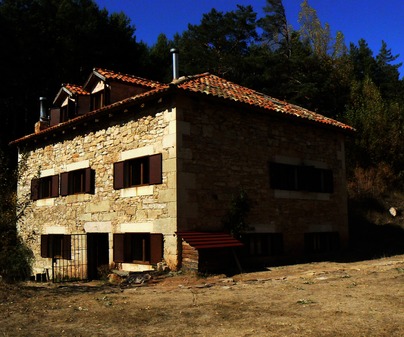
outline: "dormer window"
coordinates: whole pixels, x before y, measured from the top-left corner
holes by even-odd
[[[90,109],[91,111],[99,109],[105,106],[110,104],[109,96],[109,89],[104,83],[104,88],[101,90],[91,93],[91,103]]]

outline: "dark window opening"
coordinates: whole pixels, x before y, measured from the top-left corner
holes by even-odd
[[[305,233],[304,237],[305,243],[305,252],[310,254],[311,253],[324,253],[335,252],[340,249],[340,240],[338,232],[314,232],[310,233]]]
[[[248,256],[274,256],[283,254],[283,237],[282,233],[249,233],[244,235],[242,240],[245,246],[245,251]]]
[[[145,185],[158,184],[162,183],[162,154],[157,154],[155,155],[142,157],[114,163],[114,189],[119,189]]]
[[[68,172],[61,173],[61,195],[64,196],[74,194],[88,193],[93,194],[95,189],[95,171],[89,168],[84,168],[86,169],[81,169]]]
[[[114,262],[134,263],[155,264],[162,260],[163,252],[163,238],[162,234],[140,233],[124,233],[120,234],[114,234],[113,239],[114,245],[113,250],[114,258]]]
[[[55,234],[49,234],[47,235],[41,235],[41,257],[48,258],[71,259],[71,235]]]
[[[303,191],[325,193],[333,193],[333,175],[332,170],[316,168],[312,166],[302,166],[285,164],[275,163],[270,163],[270,184],[271,188],[276,189],[294,191]]]
[[[44,177],[40,178],[36,178],[31,181],[31,199],[34,200],[49,198],[56,197],[59,195],[59,178],[58,174],[53,176]]]
[[[125,173],[125,186],[129,187],[149,184],[150,180],[149,167],[149,157],[143,157],[127,161],[124,166],[125,170],[124,175]]]

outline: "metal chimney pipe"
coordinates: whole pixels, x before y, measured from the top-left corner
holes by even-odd
[[[39,98],[40,102],[40,121],[47,121],[48,119],[46,108],[46,97],[41,97]]]
[[[178,79],[179,77],[178,55],[179,53],[177,49],[175,48],[173,48],[169,51],[172,53],[173,69],[173,80]]]

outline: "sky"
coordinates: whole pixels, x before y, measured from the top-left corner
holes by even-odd
[[[322,24],[328,23],[335,37],[335,32],[342,31],[347,45],[351,42],[356,43],[363,37],[376,56],[379,51],[383,40],[387,43],[387,47],[392,50],[393,55],[401,54],[394,63],[404,62],[404,44],[403,40],[404,28],[404,0],[309,0],[309,5],[316,10]],[[138,42],[142,41],[151,46],[156,42],[159,34],[163,33],[170,39],[177,33],[181,33],[187,29],[189,23],[199,25],[203,15],[213,8],[219,11],[225,12],[237,9],[236,5],[251,5],[260,18],[263,14],[262,8],[266,5],[266,0],[94,0],[100,8],[106,8],[109,13],[122,11],[131,19],[131,23],[136,29],[135,35]],[[302,0],[283,0],[287,18],[289,22],[296,30],[299,26],[298,17]],[[404,65],[399,70],[404,73]]]

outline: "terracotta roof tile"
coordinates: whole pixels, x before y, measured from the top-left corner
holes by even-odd
[[[146,79],[132,75],[128,74],[124,74],[119,72],[115,72],[113,71],[100,68],[95,68],[94,71],[96,72],[107,79],[114,80],[126,83],[136,84],[147,87],[154,88],[159,87],[163,84],[162,83],[155,81]]]
[[[208,73],[180,78],[168,84],[161,83],[140,78],[135,76],[122,74],[98,68],[96,71],[102,76],[130,83],[136,83],[151,87],[149,91],[117,102],[60,124],[45,129],[35,134],[28,135],[12,142],[9,144],[15,144],[40,137],[45,134],[61,129],[70,125],[75,125],[108,112],[123,108],[150,98],[158,96],[170,90],[179,90],[216,97],[262,109],[282,115],[308,120],[325,125],[351,132],[356,130],[350,126],[330,118],[321,115],[303,108],[271,97]],[[75,86],[71,85],[71,89],[79,90],[79,86]]]
[[[261,108],[274,111],[288,115],[310,120],[320,123],[330,125],[354,132],[354,128],[333,119],[324,116],[306,109],[271,97],[251,89],[242,86],[208,73],[180,78],[171,83],[184,90],[205,94],[209,96],[215,96]]]
[[[72,84],[65,84],[63,85],[66,90],[68,90],[71,94],[84,95],[90,95],[90,93],[83,89],[83,87],[78,85]]]

